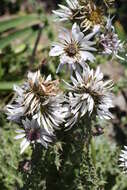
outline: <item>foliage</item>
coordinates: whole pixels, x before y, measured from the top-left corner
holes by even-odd
[[[18,144],[15,144],[13,140],[14,135],[14,131],[9,129],[11,128],[9,127],[13,127],[10,124],[6,123],[5,122],[4,118],[2,114],[0,114],[0,137],[1,141],[0,152],[0,187],[1,189],[10,190],[16,187],[19,188],[22,184],[22,180],[21,176],[19,172],[17,172],[18,170],[18,165],[20,158],[19,154],[18,153]],[[4,131],[2,127],[2,126],[4,123]]]

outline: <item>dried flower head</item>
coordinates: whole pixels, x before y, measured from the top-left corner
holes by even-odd
[[[100,35],[100,40],[99,42],[102,48],[103,48],[103,52],[101,53],[114,56],[120,59],[125,60],[117,54],[119,54],[119,52],[123,52],[124,48],[123,49],[123,44],[116,33],[115,34],[115,29],[113,25],[112,24],[112,19],[109,17],[107,20],[107,22],[104,33]]]
[[[103,0],[103,1],[108,8],[113,5],[114,5],[115,1],[116,0]]]
[[[31,120],[31,121],[27,119],[22,121],[23,127],[24,129],[15,130],[17,131],[15,132],[19,134],[15,137],[16,140],[21,139],[23,139],[20,145],[21,151],[20,153],[22,154],[29,145],[35,143],[39,143],[46,148],[48,147],[48,143],[51,143],[54,137],[49,135],[44,128],[43,128],[39,126],[37,121],[35,120]]]
[[[64,121],[65,114],[64,113],[67,108],[66,108],[62,105],[65,100],[64,96],[60,93],[58,86],[59,82],[58,80],[52,81],[51,79],[51,75],[49,75],[46,79],[41,77],[39,70],[38,72],[33,73],[29,72],[28,75],[28,80],[21,87],[15,86],[14,87],[15,93],[16,91],[17,97],[14,103],[10,105],[7,106],[7,111],[8,119],[14,121],[20,121],[25,117],[32,118],[37,120],[40,126],[42,125],[48,131],[46,132],[53,133],[53,128],[58,128]]]
[[[62,21],[70,20],[74,20],[76,16],[79,12],[79,5],[78,0],[66,0],[67,6],[67,7],[63,5],[60,4],[59,7],[61,8],[58,10],[52,12],[57,16],[57,20]]]
[[[96,32],[95,30],[91,33],[86,36],[81,32],[79,27],[76,23],[72,26],[72,30],[71,32],[65,29],[63,29],[59,35],[59,38],[60,42],[58,43],[54,43],[52,48],[49,54],[51,56],[60,56],[60,64],[57,70],[57,72],[59,71],[61,67],[65,64],[68,64],[72,70],[73,69],[75,68],[75,63],[78,64],[82,59],[85,60],[93,61],[94,60],[94,56],[91,52],[95,51],[97,50],[93,47],[92,47],[95,43],[94,41],[90,40],[95,34]]]
[[[99,67],[94,73],[93,68],[91,71],[89,67],[90,66],[86,66],[81,73],[75,71],[75,77],[71,76],[72,85],[65,82],[67,85],[70,92],[69,96],[70,108],[72,114],[72,118],[66,125],[66,126],[70,126],[76,123],[78,119],[82,118],[87,112],[91,117],[91,114],[97,115],[100,119],[108,119],[112,118],[112,115],[108,109],[113,107],[112,100],[112,96],[111,92],[112,86],[112,81],[108,81],[104,82],[103,79],[103,74],[101,73]]]
[[[124,171],[125,174],[127,171],[127,146],[124,146],[124,149],[126,149],[121,151],[122,153],[120,155],[119,161],[121,162],[120,167],[122,167]]]
[[[81,6],[80,11],[79,22],[81,23],[80,27],[81,25],[81,29],[82,27],[84,32],[85,31],[89,29],[93,28],[97,25],[102,25],[104,22],[104,11],[103,7],[99,6],[98,6],[93,2],[95,1],[90,1],[85,0],[81,1]]]

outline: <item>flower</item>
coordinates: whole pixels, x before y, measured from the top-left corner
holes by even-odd
[[[22,154],[29,145],[35,143],[39,143],[46,148],[48,147],[48,143],[52,142],[53,138],[53,136],[51,136],[47,133],[45,129],[40,127],[38,124],[39,123],[35,120],[31,120],[27,119],[22,121],[23,127],[25,129],[22,129],[16,130],[17,135],[18,134],[15,138],[16,140],[21,139],[23,139],[20,145],[21,150],[20,153]]]
[[[106,6],[109,7],[109,6],[114,4],[115,2],[115,0],[103,0]]]
[[[120,167],[122,167],[124,171],[125,174],[127,171],[127,146],[124,146],[125,150],[120,151],[122,152],[120,155],[119,161],[121,162]]]
[[[104,21],[104,9],[102,7],[98,6],[93,2],[95,1],[91,1],[83,0],[81,1],[81,5],[80,14],[78,18],[80,23],[81,23],[80,25],[81,29],[82,27],[84,32],[90,29],[95,27],[97,25],[102,25]]]
[[[65,6],[60,4],[60,6],[59,4],[60,9],[56,11],[53,11],[53,13],[57,16],[57,20],[61,21],[72,20],[73,20],[78,13],[79,11],[79,5],[78,0],[66,0],[67,5],[68,7]]]
[[[100,71],[99,66],[95,73],[92,68],[92,70],[91,71],[88,65],[85,69],[84,67],[82,72],[79,72],[75,71],[75,77],[71,76],[71,78],[72,84],[67,84],[69,83],[65,82],[70,93],[69,92],[70,111],[72,114],[72,118],[67,122],[66,127],[74,125],[77,121],[77,120],[81,118],[87,113],[88,113],[90,118],[91,114],[97,115],[100,119],[108,119],[112,118],[112,115],[108,109],[113,107],[112,100],[112,96],[111,92],[112,86],[112,81],[108,81],[104,82],[103,79],[103,75]]]
[[[67,108],[68,107],[63,106],[65,99],[64,95],[60,92],[58,87],[59,81],[57,80],[52,81],[51,79],[51,75],[49,75],[46,79],[41,77],[40,72],[38,71],[34,73],[30,72],[28,74],[28,80],[21,87],[17,86],[13,86],[17,96],[15,100],[11,105],[7,105],[7,111],[8,119],[16,122],[18,121],[19,122],[26,117],[34,119],[38,119],[37,120],[40,126],[42,125],[49,134],[53,134],[54,129],[59,128],[60,125],[64,122],[64,118],[66,114]]]
[[[69,64],[70,68],[73,69],[74,69],[76,64],[80,63],[81,59],[86,60],[92,61],[95,59],[93,54],[91,52],[95,51],[97,50],[93,47],[92,47],[95,43],[94,41],[90,41],[90,40],[95,34],[96,30],[95,30],[91,33],[85,36],[84,35],[80,30],[79,26],[75,23],[72,27],[72,31],[71,32],[65,29],[64,28],[60,34],[59,33],[59,38],[60,42],[58,43],[54,43],[52,48],[49,54],[51,56],[60,56],[60,64],[58,67],[57,72],[59,72],[59,71],[64,64]]]
[[[102,46],[103,50],[102,52],[103,54],[112,55],[120,59],[124,60],[124,58],[120,57],[118,54],[123,51],[123,42],[122,44],[121,40],[119,40],[118,36],[115,32],[115,29],[113,25],[112,24],[112,19],[109,18],[111,17],[108,17],[107,22],[104,33],[100,35],[100,45]]]

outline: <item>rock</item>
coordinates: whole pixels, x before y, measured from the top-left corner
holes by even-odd
[[[127,103],[122,93],[120,91],[118,94],[113,97],[113,103],[115,107],[119,107],[121,111],[127,111]]]
[[[114,82],[118,82],[120,78],[124,76],[125,75],[124,71],[124,67],[119,63],[115,61],[112,61],[108,62],[104,63],[106,64],[101,64],[100,67],[101,70],[104,74],[106,76],[113,80]]]

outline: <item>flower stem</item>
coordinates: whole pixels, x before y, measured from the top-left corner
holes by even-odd
[[[44,24],[40,24],[39,27],[38,33],[35,43],[32,54],[30,62],[30,65],[33,65],[35,58],[36,53],[38,45],[40,41],[43,28],[44,28]]]

